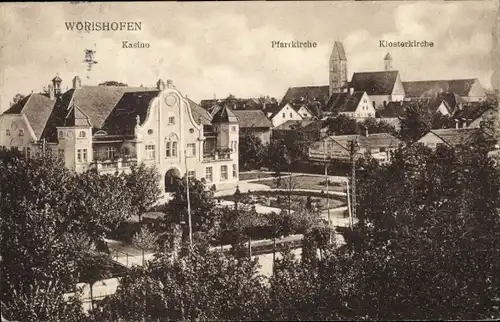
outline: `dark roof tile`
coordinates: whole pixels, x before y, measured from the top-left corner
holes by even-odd
[[[418,98],[433,98],[438,94],[444,92],[453,92],[461,96],[468,96],[470,90],[472,86],[478,79],[457,79],[455,80],[442,80],[420,81],[415,81],[403,82],[405,93],[407,97]]]
[[[236,116],[238,120],[239,126],[241,128],[272,128],[272,122],[268,119],[263,111],[259,110],[234,110],[233,112]]]
[[[381,71],[377,72],[366,72],[354,73],[349,87],[354,87],[355,91],[360,91],[367,92],[368,95],[390,95],[394,88],[399,72],[397,71]]]

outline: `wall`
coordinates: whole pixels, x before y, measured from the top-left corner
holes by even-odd
[[[440,143],[444,143],[443,140],[431,132],[428,133],[418,140],[419,143],[423,143],[426,146],[430,148],[436,148],[436,144]]]
[[[386,103],[390,102],[391,98],[391,95],[370,95],[369,97],[373,104],[374,101],[375,103],[374,108],[377,109],[382,109],[384,101],[388,102]]]
[[[303,106],[296,112],[298,112],[300,116],[304,119],[312,118],[314,116]]]
[[[5,146],[7,150],[13,147],[18,147],[21,152],[24,147],[30,147],[33,152],[32,140],[33,142],[35,139],[27,122],[26,118],[21,115],[9,114],[4,115],[0,116],[0,146]],[[7,130],[11,131],[10,132],[10,136],[7,135]],[[22,130],[22,136],[21,133]]]
[[[203,126],[196,123],[192,116],[190,106],[186,99],[173,86],[162,91],[151,103],[147,118],[136,130],[138,136],[143,142],[137,146],[139,162],[144,160],[147,165],[155,165],[161,176],[161,186],[163,190],[165,174],[171,169],[176,169],[182,177],[189,171],[195,171],[197,179],[205,178],[206,166],[213,166],[213,183],[217,185],[221,183],[220,178],[220,165],[228,165],[228,180],[222,183],[226,184],[237,185],[238,177],[232,179],[232,165],[235,164],[238,171],[238,154],[237,150],[230,153],[230,160],[221,160],[203,161],[203,142],[205,138],[203,134]],[[221,125],[221,131],[224,135],[224,139],[231,145],[231,141],[236,141],[236,148],[238,144],[239,130],[237,124]],[[177,157],[166,157],[166,142],[177,142]],[[155,157],[152,161],[146,159],[146,145],[155,145]],[[187,150],[187,144],[195,144],[196,151],[194,156]],[[169,117],[174,117],[174,124],[169,124]],[[235,127],[235,131],[231,130]]]
[[[471,87],[468,97],[464,97],[467,101],[472,102],[477,102],[482,101],[486,99],[486,94],[484,89],[479,82],[480,81],[475,81]]]
[[[404,87],[401,80],[400,75],[399,73],[398,73],[395,84],[394,85],[391,97],[392,102],[393,101],[403,101],[405,97],[405,94]]]
[[[302,120],[302,117],[288,104],[287,104],[273,117],[272,121],[273,127],[276,127],[290,120]]]

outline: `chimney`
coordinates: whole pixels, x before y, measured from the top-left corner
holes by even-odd
[[[173,81],[169,79],[168,81],[167,79],[167,87],[169,88],[173,88]]]
[[[355,88],[351,87],[349,89],[349,94],[352,95],[353,95],[354,91],[354,89]]]
[[[52,83],[49,83],[48,88],[49,98],[53,100],[55,99],[55,94],[54,87]]]
[[[81,88],[81,80],[79,76],[75,76],[72,81],[73,89],[80,88]]]
[[[157,89],[160,90],[164,90],[165,88],[165,82],[161,79],[160,78],[157,82]]]
[[[54,87],[54,93],[55,97],[56,97],[60,96],[61,92],[61,85],[62,79],[58,76],[60,75],[55,75],[57,76],[52,79],[53,89]]]

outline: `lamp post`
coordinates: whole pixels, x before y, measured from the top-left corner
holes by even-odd
[[[186,175],[186,182],[187,202],[188,221],[189,231],[189,242],[190,248],[191,250],[193,246],[192,237],[192,228],[191,213],[190,196],[189,183],[189,179],[187,163],[187,150],[184,150],[185,161]]]
[[[332,226],[330,214],[329,195],[329,185],[328,170],[326,154],[326,138],[323,142],[324,158],[324,163],[325,177],[326,187],[327,207],[328,228],[329,234],[329,242],[331,245],[332,241],[332,237],[331,226]]]

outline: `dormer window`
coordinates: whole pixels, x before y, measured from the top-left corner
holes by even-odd
[[[79,134],[80,139],[81,138],[85,138],[86,136],[86,135],[85,131],[80,131]]]

